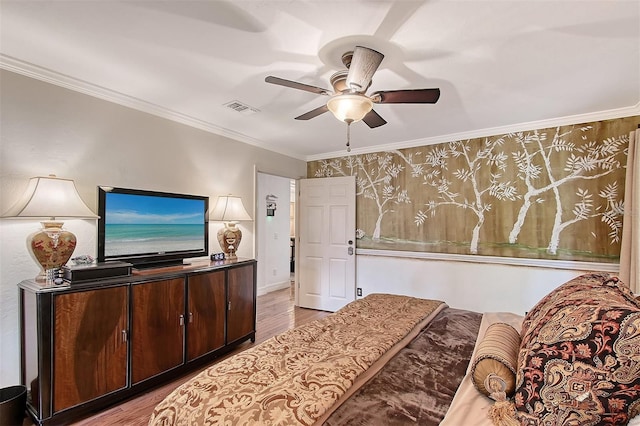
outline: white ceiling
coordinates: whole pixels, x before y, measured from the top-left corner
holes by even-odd
[[[327,97],[263,82],[268,74],[330,89],[329,76],[343,67],[339,57],[357,44],[373,48],[386,55],[368,91],[440,87],[441,99],[434,105],[375,105],[375,109],[389,124],[371,130],[362,122],[352,125],[353,153],[426,144],[463,135],[476,136],[560,118],[566,121],[598,116],[637,114],[640,109],[640,0],[558,1],[530,0],[473,1],[263,0],[232,1],[108,1],[90,0],[58,1],[0,0],[0,67],[5,68],[169,118],[295,157],[307,160],[345,154],[346,126],[327,113],[306,122],[292,119],[325,103]],[[223,105],[235,99],[259,111],[239,113]]]

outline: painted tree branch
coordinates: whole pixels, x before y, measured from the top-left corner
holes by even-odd
[[[461,183],[467,183],[473,194],[473,200],[469,201],[466,197],[459,201],[460,194],[451,192],[449,188],[452,183],[443,178],[435,179],[440,174],[426,175],[423,183],[436,188],[440,201],[431,201],[426,204],[426,211],[419,210],[413,221],[419,226],[423,224],[429,216],[434,217],[436,209],[445,206],[452,206],[469,210],[474,213],[476,220],[471,237],[469,250],[471,254],[477,254],[480,238],[480,232],[485,222],[485,213],[491,210],[492,204],[484,198],[487,193],[489,197],[504,200],[514,200],[518,197],[516,187],[509,181],[501,181],[502,173],[492,173],[488,187],[482,188],[479,177],[483,163],[489,167],[496,167],[500,170],[505,170],[507,166],[506,161],[508,157],[502,152],[495,152],[496,148],[503,145],[505,139],[501,137],[494,140],[486,139],[481,149],[471,154],[470,139],[465,142],[459,141],[449,143],[447,152],[437,149],[426,155],[426,163],[430,165],[436,165],[443,169],[448,169],[446,158],[464,158],[465,168],[456,170],[453,174]]]
[[[599,144],[593,141],[581,146],[566,142],[564,138],[576,129],[561,133],[560,128],[556,128],[553,140],[549,145],[545,146],[546,134],[535,131],[529,134],[520,133],[508,135],[514,138],[522,149],[512,154],[518,170],[518,176],[525,184],[527,191],[522,195],[523,201],[509,236],[509,243],[514,244],[518,237],[534,199],[538,202],[543,202],[542,194],[552,191],[555,204],[554,220],[547,249],[550,254],[556,254],[559,244],[560,235],[568,226],[577,222],[573,220],[563,221],[562,214],[562,198],[558,189],[563,185],[573,181],[598,179],[611,173],[621,164],[616,158],[624,144],[624,137],[614,138],[609,138]],[[562,176],[555,176],[552,164],[552,157],[556,152],[571,152],[570,157],[566,160],[562,171],[568,174]],[[549,182],[539,187],[534,185],[541,177],[543,171]],[[586,126],[579,129],[582,133],[591,128]],[[530,153],[528,147],[534,144],[536,148]],[[541,160],[535,162],[536,157]]]

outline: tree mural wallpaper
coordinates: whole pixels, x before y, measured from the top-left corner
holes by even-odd
[[[374,249],[605,262],[618,262],[624,205],[624,184],[629,132],[639,126],[640,116],[520,132],[361,155],[308,162],[308,178],[356,175],[358,247]]]

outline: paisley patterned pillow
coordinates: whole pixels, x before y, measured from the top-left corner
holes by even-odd
[[[565,283],[547,295],[526,315],[521,333],[522,339],[518,356],[515,401],[519,421],[524,425],[623,425],[640,412],[640,304],[629,290],[618,279],[607,274],[587,274]]]

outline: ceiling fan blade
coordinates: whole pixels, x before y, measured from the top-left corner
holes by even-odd
[[[366,114],[362,120],[363,121],[371,128],[374,128],[379,127],[387,123],[378,113],[373,110],[370,111],[370,112]]]
[[[328,111],[327,105],[323,105],[319,107],[301,115],[297,117],[294,118],[297,120],[307,120],[311,119]]]
[[[403,90],[379,91],[374,93],[370,96],[374,103],[380,103],[436,103],[440,96],[440,88],[434,88],[432,89],[413,89]]]
[[[361,93],[365,91],[369,87],[372,78],[384,57],[384,55],[372,49],[360,46],[356,46],[354,50],[349,69],[348,75],[346,81],[347,87]]]
[[[317,94],[330,96],[333,93],[326,89],[301,83],[272,76],[265,77],[265,82],[292,88],[306,91]]]

